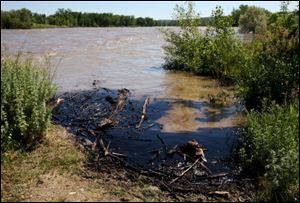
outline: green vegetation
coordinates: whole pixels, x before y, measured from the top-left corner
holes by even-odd
[[[262,33],[266,31],[267,27],[267,18],[266,13],[263,9],[253,6],[251,6],[247,8],[244,14],[240,16],[239,23],[240,28],[241,32],[246,33],[250,32],[257,33]]]
[[[27,9],[23,8],[24,9],[17,10],[13,10],[9,12],[5,12],[1,11],[1,28],[19,28],[24,29],[29,28],[31,27],[33,22],[32,15],[31,11]]]
[[[202,34],[197,28],[199,17],[194,10],[192,3],[188,3],[187,8],[177,6],[175,15],[181,27],[179,32],[163,30],[167,43],[164,48],[166,54],[165,63],[165,69],[188,71],[217,78],[221,80],[229,80],[236,85],[240,96],[248,109],[252,109],[246,116],[247,120],[242,135],[244,145],[240,148],[243,159],[244,169],[251,171],[258,177],[263,176],[264,187],[262,187],[260,200],[273,201],[299,201],[299,167],[299,104],[299,22],[299,12],[287,12],[288,3],[283,2],[280,12],[275,16],[255,7],[242,6],[239,11],[235,11],[235,22],[232,22],[232,18],[223,15],[222,9],[218,7],[213,11],[209,27]],[[234,37],[231,25],[238,21],[243,32],[253,32],[253,40],[249,42],[243,42]]]
[[[24,8],[19,10],[1,11],[1,28],[9,29],[14,28],[28,29],[31,28],[41,28],[64,27],[98,27],[121,26],[167,26],[176,24],[176,22],[164,21],[156,21],[149,17],[143,18],[135,18],[134,16],[116,15],[109,13],[89,13],[75,12],[68,9],[58,9],[56,13],[52,15],[47,16],[44,14],[33,13],[29,10]]]
[[[22,62],[20,56],[14,59],[3,56],[1,56],[1,152],[6,150],[22,148],[25,149],[29,149],[35,146],[43,138],[48,126],[50,118],[50,110],[46,107],[46,103],[53,95],[55,89],[51,83],[51,77],[46,69],[39,67],[37,67],[29,60]]]
[[[295,201],[299,200],[299,188],[297,188],[299,184],[299,103],[297,102],[282,107],[274,104],[268,107],[265,105],[261,113],[254,111],[248,112],[246,125],[243,133],[244,139],[243,146],[241,153],[245,166],[249,172],[255,173],[254,175],[259,176],[261,189],[263,192],[259,198],[260,200],[273,201]]]
[[[236,27],[240,24],[239,23],[240,16],[244,14],[248,7],[248,5],[242,5],[244,4],[240,5],[238,9],[233,9],[233,12],[232,10],[231,15],[233,19],[233,26],[237,26]]]
[[[257,108],[261,107],[262,101],[264,98],[268,100],[268,104],[274,101],[279,104],[284,104],[288,103],[298,96],[299,88],[299,23],[296,21],[290,21],[290,15],[286,11],[282,10],[282,13],[286,13],[286,15],[282,15],[276,19],[279,20],[272,25],[269,29],[269,31],[256,36],[254,40],[249,46],[250,59],[247,65],[242,67],[240,76],[237,78],[236,82],[240,89],[241,95],[244,99],[245,103],[248,108]],[[296,19],[293,15],[292,19]]]
[[[212,13],[211,21],[208,28],[203,34],[198,28],[200,16],[196,13],[195,14],[193,3],[189,2],[186,9],[177,5],[176,10],[177,14],[175,15],[176,19],[179,23],[181,29],[179,33],[168,29],[163,31],[165,38],[168,43],[164,48],[165,52],[165,62],[164,67],[168,69],[190,71],[199,74],[212,76],[221,79],[229,79],[235,75],[238,69],[243,63],[243,51],[241,42],[235,38],[233,29],[231,26],[232,23],[231,18],[223,15],[223,11],[219,6]]]

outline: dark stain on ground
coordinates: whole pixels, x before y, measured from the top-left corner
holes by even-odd
[[[164,115],[170,108],[172,103],[177,102],[196,108],[200,108],[204,105],[200,102],[171,99],[152,99],[147,109],[147,116],[140,128],[135,128],[140,121],[145,97],[137,101],[129,96],[122,111],[118,112],[115,118],[117,123],[101,133],[105,145],[109,145],[109,149],[114,152],[127,155],[124,159],[125,165],[127,164],[136,168],[161,172],[169,177],[161,177],[163,182],[169,182],[175,178],[192,163],[185,161],[180,155],[169,156],[167,152],[177,146],[181,146],[193,139],[205,147],[205,155],[208,163],[203,163],[208,167],[212,174],[226,173],[226,176],[211,180],[199,168],[193,167],[189,174],[184,176],[174,184],[182,187],[183,183],[187,187],[187,181],[190,188],[197,188],[202,191],[213,190],[211,185],[217,185],[220,190],[220,185],[236,181],[240,171],[239,164],[233,161],[232,154],[238,140],[237,132],[238,128],[229,127],[223,128],[200,128],[194,132],[182,132],[176,133],[162,132],[163,126],[155,121]],[[97,136],[93,131],[104,118],[108,118],[112,113],[120,90],[112,90],[104,88],[75,92],[69,92],[59,96],[65,100],[53,110],[53,121],[56,123],[66,127],[81,143],[89,149],[95,141]],[[217,116],[216,120],[233,115],[230,113]],[[206,122],[202,118],[201,122]],[[204,185],[207,190],[203,190]]]

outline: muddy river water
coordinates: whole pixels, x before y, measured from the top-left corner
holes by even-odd
[[[232,87],[221,87],[215,80],[187,73],[168,72],[161,68],[164,55],[162,47],[165,43],[163,36],[157,28],[61,28],[56,29],[8,30],[1,30],[1,45],[7,47],[9,52],[15,52],[21,50],[33,56],[36,61],[43,61],[46,56],[50,57],[52,65],[57,66],[54,81],[59,86],[59,92],[86,90],[91,89],[96,86],[114,89],[126,88],[130,90],[132,98],[143,100],[146,96],[150,96],[150,104],[155,101],[160,104],[159,108],[163,113],[151,118],[151,121],[161,125],[161,137],[171,144],[182,143],[192,139],[196,139],[207,148],[207,159],[211,162],[224,158],[230,154],[235,134],[234,130],[243,120],[240,112],[241,106],[233,98]],[[226,100],[217,104],[211,101],[212,97],[221,94],[225,95]],[[142,150],[153,148],[155,144],[142,143],[135,148]],[[127,145],[129,141],[123,141],[123,145]]]

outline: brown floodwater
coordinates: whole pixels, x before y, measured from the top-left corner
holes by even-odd
[[[20,50],[30,55],[38,62],[43,62],[46,57],[50,57],[51,64],[57,67],[54,81],[59,87],[60,92],[79,90],[86,90],[93,87],[92,83],[96,79],[96,85],[102,87],[107,87],[113,89],[126,88],[131,90],[133,96],[139,98],[147,94],[152,98],[170,98],[190,101],[189,105],[178,102],[174,102],[166,114],[157,121],[164,125],[163,131],[175,132],[184,131],[194,131],[200,127],[211,128],[218,128],[235,126],[242,122],[242,118],[236,111],[236,106],[231,103],[222,106],[215,107],[209,103],[209,96],[218,94],[231,88],[220,87],[217,81],[208,78],[192,75],[194,74],[167,72],[161,68],[164,56],[162,46],[164,42],[163,36],[157,28],[148,27],[146,28],[70,28],[48,29],[16,30],[1,30],[1,45],[6,47],[8,51],[14,53]],[[193,105],[197,100],[205,104],[200,108]],[[229,90],[230,99],[232,97],[232,91]],[[228,113],[230,116],[223,116]]]

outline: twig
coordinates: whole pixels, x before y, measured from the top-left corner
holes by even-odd
[[[164,141],[159,135],[159,134],[156,135],[157,137],[163,145],[164,147],[164,152],[166,155],[167,151],[167,147]]]
[[[104,143],[102,138],[100,138],[99,142],[101,146],[102,147],[104,152],[104,156],[106,156],[110,154],[109,149],[108,151],[108,147],[105,147]]]
[[[212,179],[226,176],[230,173],[221,172],[223,173],[220,173],[208,176],[206,177]]]
[[[176,178],[171,181],[170,184],[174,183],[176,181],[186,173],[194,166],[195,166],[200,159],[199,157],[193,164],[179,175],[180,176]]]
[[[211,175],[212,173],[207,166],[204,165],[204,163],[200,162],[200,166],[209,174]]]
[[[125,157],[127,157],[127,155],[119,153],[113,152],[110,153],[113,155]]]
[[[127,138],[130,140],[137,141],[150,142],[153,140],[151,139],[147,139],[133,138],[129,138],[131,137]]]
[[[228,175],[230,173],[220,173],[216,174],[203,177],[200,177],[200,180],[209,179],[213,179],[223,177]],[[203,184],[203,182],[193,182],[195,183],[191,183],[196,185],[199,184]]]
[[[146,130],[154,126],[156,123],[153,123],[149,125],[148,126],[143,128],[143,130]]]
[[[141,125],[145,118],[146,114],[147,106],[149,103],[150,98],[148,97],[147,97],[144,102],[142,113],[141,119],[139,123],[136,127],[136,128],[140,128]]]
[[[212,191],[207,194],[212,195],[216,195],[224,197],[228,197],[229,196],[229,192],[225,191]]]

